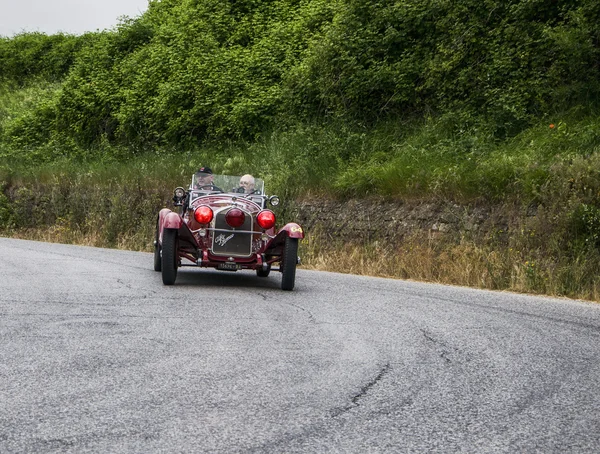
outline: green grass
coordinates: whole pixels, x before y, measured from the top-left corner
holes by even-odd
[[[81,147],[68,138],[52,137],[36,146],[20,146],[18,139],[9,137],[16,124],[34,108],[50,101],[60,88],[59,84],[36,82],[22,88],[0,84],[0,180],[51,178],[58,176],[64,179],[74,175],[109,186],[116,181],[142,181],[152,185],[172,184],[181,180],[185,183],[194,169],[201,165],[210,165],[219,173],[241,174],[251,172],[263,178],[274,191],[289,197],[321,193],[340,197],[373,195],[391,198],[450,198],[462,201],[481,199],[495,202],[509,198],[527,200],[538,197],[556,173],[568,173],[574,162],[593,162],[600,151],[600,114],[580,108],[544,119],[514,137],[501,141],[495,138],[490,125],[481,124],[475,119],[449,115],[421,120],[386,122],[369,129],[341,122],[298,124],[264,134],[253,142],[234,141],[198,144],[185,149],[157,148],[144,150],[111,144],[107,141],[88,147]],[[594,172],[580,163],[578,169],[583,172]],[[584,177],[570,175],[576,180]]]
[[[600,115],[590,115],[580,118],[572,113],[557,118],[553,123],[545,121],[526,130],[517,136],[504,141],[498,141],[481,129],[462,130],[457,126],[451,127],[442,119],[428,121],[413,130],[408,136],[397,139],[392,135],[376,131],[365,143],[368,151],[351,159],[350,164],[341,169],[333,187],[335,193],[353,195],[369,194],[396,197],[426,198],[431,197],[453,198],[461,201],[481,198],[492,201],[504,200],[508,197],[520,199],[529,199],[539,193],[557,167],[568,166],[576,159],[591,159],[600,152]]]
[[[10,185],[14,182],[65,180],[75,179],[108,188],[121,184],[137,184],[154,187],[168,187],[187,184],[192,172],[201,165],[209,165],[218,173],[241,174],[249,172],[263,178],[272,192],[291,198],[322,194],[339,198],[350,197],[379,196],[396,199],[451,199],[460,202],[479,200],[495,203],[512,199],[523,203],[544,202],[549,195],[571,198],[581,197],[585,203],[600,205],[600,197],[589,188],[596,188],[600,147],[600,116],[567,114],[550,123],[545,121],[508,140],[496,141],[482,129],[460,130],[443,119],[401,125],[385,124],[368,132],[338,124],[305,124],[266,135],[252,143],[240,142],[208,143],[186,150],[158,148],[148,151],[133,150],[105,143],[86,149],[67,144],[63,150],[57,141],[31,150],[19,150],[0,142],[0,150],[7,150],[0,159],[0,180]],[[572,181],[572,194],[564,194],[564,179]],[[13,112],[18,102],[13,99]]]

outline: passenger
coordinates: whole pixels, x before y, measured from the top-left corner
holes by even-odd
[[[255,179],[252,175],[248,174],[242,176],[239,183],[240,187],[237,191],[241,193],[251,194],[255,192]]]
[[[194,189],[197,189],[213,191],[218,191],[223,192],[222,189],[214,185],[213,179],[214,179],[213,173],[211,168],[207,167],[202,167],[198,169],[195,175]]]

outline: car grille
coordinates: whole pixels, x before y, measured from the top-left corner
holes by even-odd
[[[213,232],[212,249],[213,254],[218,255],[224,255],[242,257],[247,257],[251,255],[252,251],[252,233],[239,233],[238,231],[252,231],[252,217],[249,213],[245,212],[246,217],[242,226],[234,230],[225,220],[225,216],[228,210],[223,210],[215,215],[215,231]]]

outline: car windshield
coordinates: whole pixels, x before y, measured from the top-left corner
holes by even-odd
[[[193,175],[190,190],[195,192],[208,193],[216,191],[227,193],[247,194],[264,195],[264,182],[262,179],[253,177],[249,174],[240,176],[197,173]]]

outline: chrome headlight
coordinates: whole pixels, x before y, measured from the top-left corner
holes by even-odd
[[[269,198],[269,203],[273,206],[278,206],[280,202],[280,200],[278,196],[274,195]]]
[[[184,188],[180,187],[177,187],[174,192],[174,197],[180,199],[184,198],[185,196],[185,192]]]

